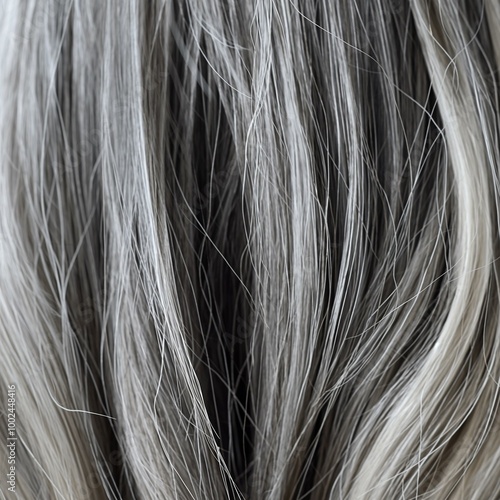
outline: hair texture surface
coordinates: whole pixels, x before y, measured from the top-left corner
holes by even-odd
[[[16,385],[16,494],[20,499],[262,499],[275,500],[500,499],[500,279],[500,158],[499,137],[500,2],[490,0],[1,0],[0,48],[0,377],[3,388]],[[2,498],[8,498],[6,457],[0,460]],[[2,428],[7,429],[7,413],[2,409]]]

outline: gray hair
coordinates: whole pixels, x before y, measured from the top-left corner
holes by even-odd
[[[499,417],[500,345],[500,168],[499,132],[500,4],[497,0],[172,0],[2,0],[5,12],[0,21],[0,340],[0,379],[14,411],[2,411],[2,429],[15,420],[15,465],[1,458],[2,497],[57,499],[463,499],[480,500],[500,498],[500,440]]]

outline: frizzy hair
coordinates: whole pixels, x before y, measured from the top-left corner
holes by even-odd
[[[20,499],[370,499],[449,499],[488,500],[500,498],[499,382],[500,378],[500,162],[499,135],[500,3],[496,0],[4,0],[0,26],[0,323],[2,388],[15,386],[15,492]],[[9,498],[7,458],[0,460],[2,498]],[[7,412],[2,410],[2,427],[7,430]]]

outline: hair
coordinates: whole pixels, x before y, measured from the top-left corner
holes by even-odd
[[[4,0],[0,26],[0,309],[2,428],[15,421],[14,489],[6,450],[1,461],[3,499],[15,491],[21,499],[457,499],[480,500],[500,498],[500,279],[500,163],[499,134],[500,4],[495,0]]]

